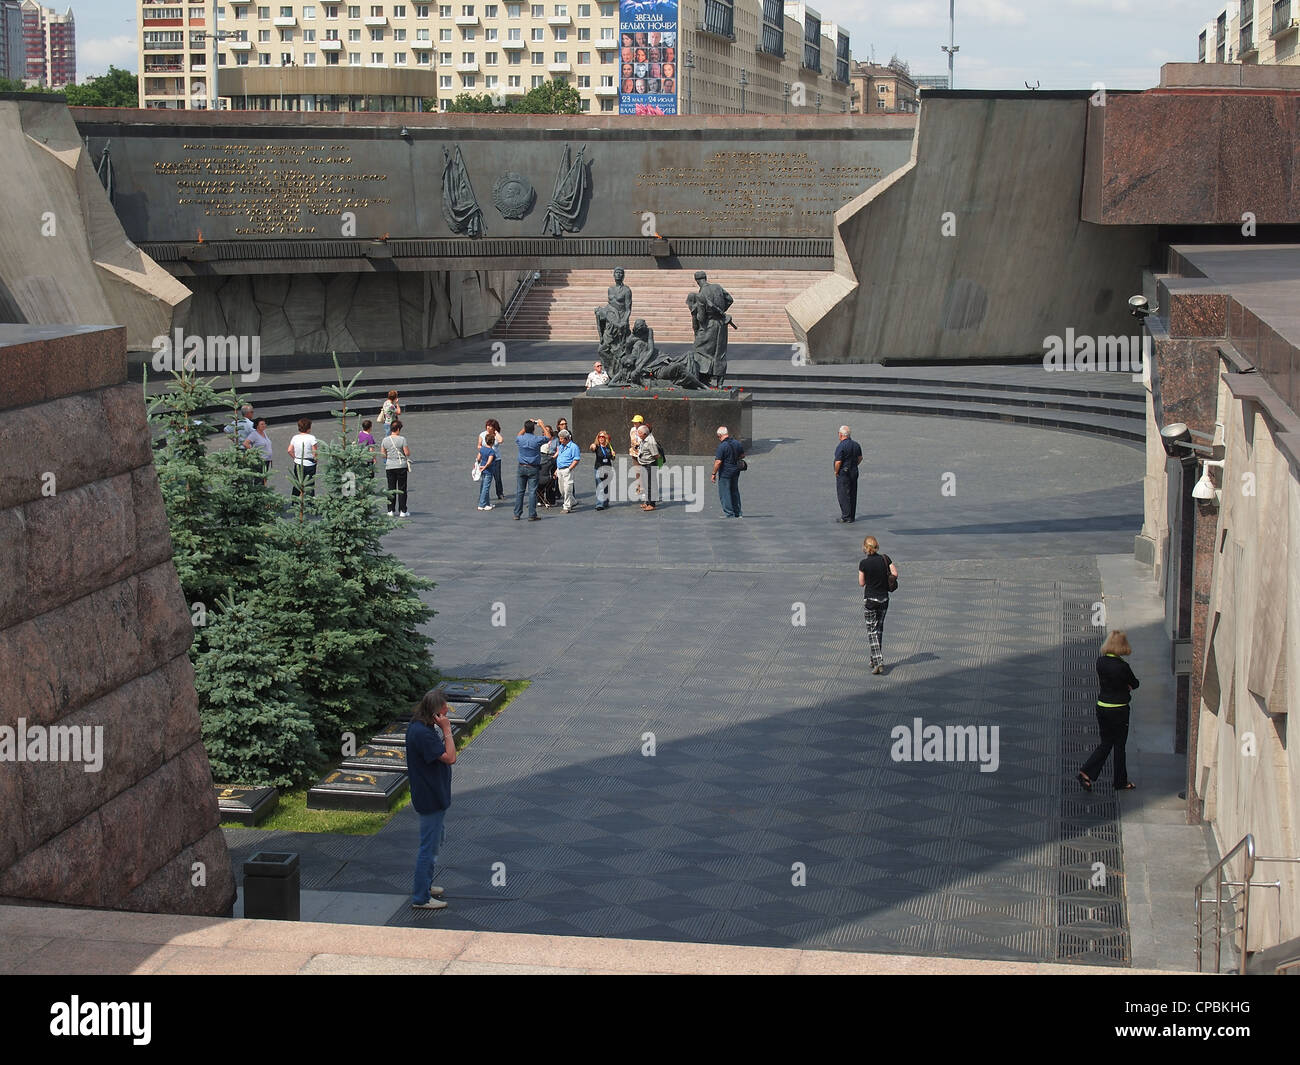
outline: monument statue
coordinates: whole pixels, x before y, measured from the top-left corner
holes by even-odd
[[[594,309],[597,322],[600,354],[610,370],[611,382],[618,377],[617,369],[629,343],[629,325],[632,296],[631,288],[624,283],[625,271],[621,268],[616,268],[613,273],[614,284],[607,289],[607,305]]]
[[[580,149],[575,159],[570,163],[570,149],[566,143],[557,174],[553,194],[544,216],[543,227],[544,235],[560,237],[566,232],[576,232],[581,228],[582,216],[590,190],[590,179],[585,158],[585,145]]]
[[[688,295],[686,302],[691,312],[695,339],[693,350],[702,380],[719,388],[723,387],[727,367],[726,356],[729,328],[737,328],[728,311],[734,300],[720,285],[708,282],[705,271],[697,271],[694,275],[700,291]]]
[[[460,149],[457,144],[453,158],[443,146],[444,166],[442,177],[442,212],[451,232],[477,238],[485,232],[481,209],[476,199]]]

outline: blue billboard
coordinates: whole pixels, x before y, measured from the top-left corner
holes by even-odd
[[[678,74],[678,0],[620,0],[620,49],[619,114],[676,115]]]

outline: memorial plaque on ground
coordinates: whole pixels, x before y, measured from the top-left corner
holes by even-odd
[[[404,747],[395,745],[367,745],[362,747],[354,754],[343,758],[340,764],[341,769],[350,770],[406,772],[406,752]]]
[[[449,720],[454,724],[461,724],[467,728],[471,727],[480,716],[487,712],[487,708],[480,703],[464,701],[449,702]]]
[[[216,788],[220,817],[223,822],[234,821],[251,828],[262,822],[278,805],[278,791],[274,788],[225,785],[217,784]]]
[[[392,802],[406,790],[409,780],[404,773],[349,770],[339,769],[330,772],[307,792],[307,809],[329,809],[365,812],[386,812]]]
[[[505,686],[495,682],[446,681],[441,686],[449,702],[470,702],[477,703],[493,709],[505,696]]]
[[[405,721],[396,721],[388,725],[369,739],[369,745],[388,746],[397,746],[405,748],[406,742],[406,732],[409,722]]]

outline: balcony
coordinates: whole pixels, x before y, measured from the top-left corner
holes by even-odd
[[[572,73],[572,65],[567,62],[561,62],[559,63],[551,63],[546,66],[549,74],[567,74]]]
[[[428,51],[432,51],[435,47],[435,43],[431,41],[422,41],[418,40],[410,43],[413,50]]]
[[[553,27],[560,27],[572,25],[572,17],[567,15],[558,15],[556,16],[551,16],[546,19],[547,25]]]
[[[500,42],[500,47],[505,50],[513,50],[522,51],[527,50],[527,42],[519,41],[507,41],[505,42]]]
[[[480,23],[480,18],[476,15],[462,15],[454,17],[454,24],[458,27],[477,27]]]
[[[476,60],[472,62],[460,62],[455,65],[456,72],[461,74],[470,73],[478,73],[480,66],[479,62]]]
[[[598,51],[617,51],[619,48],[619,42],[615,39],[603,40],[597,42],[595,46]]]
[[[1272,14],[1272,25],[1270,37],[1275,39],[1297,30],[1300,26],[1300,21],[1292,17],[1292,0],[1282,0],[1274,3]]]
[[[232,6],[236,7],[243,6],[251,6],[254,0],[229,0]]]
[[[284,17],[279,15],[272,20],[275,27],[282,28],[293,28],[297,26],[297,18],[293,16]]]
[[[602,86],[594,89],[594,95],[598,97],[616,97],[620,90],[615,86]]]
[[[343,49],[343,41],[336,39],[328,39],[318,43],[321,50],[329,52],[341,52]]]
[[[386,16],[365,16],[362,21],[364,26],[377,28],[388,26],[388,20]]]
[[[142,49],[147,52],[153,51],[154,52],[162,51],[175,53],[184,51],[185,46],[183,41],[173,41],[169,42],[145,42]]]
[[[228,43],[227,47],[233,51],[240,52],[248,52],[253,50],[253,43],[248,41],[233,41]]]
[[[157,64],[153,64],[145,63],[144,68],[144,74],[171,73],[179,73],[184,72],[184,68],[182,64],[177,63]]]

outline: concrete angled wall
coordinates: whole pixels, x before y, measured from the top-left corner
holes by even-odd
[[[170,331],[174,312],[184,306],[191,293],[128,240],[64,102],[44,99],[19,100],[12,97],[0,100],[0,215],[7,223],[0,231],[0,320],[37,325],[116,324],[126,327],[128,344],[136,350],[149,349],[152,338]]]
[[[797,334],[806,339],[814,362],[998,358],[1044,354],[1044,339],[1072,328],[1081,336],[1136,336],[1141,332],[1127,312],[1126,299],[1141,289],[1141,269],[1150,256],[1151,228],[1091,225],[1080,218],[1089,94],[972,93],[934,98],[923,104],[911,161],[836,213],[836,271],[839,281],[826,281],[787,307]],[[956,235],[944,235],[945,218],[950,212]]]

